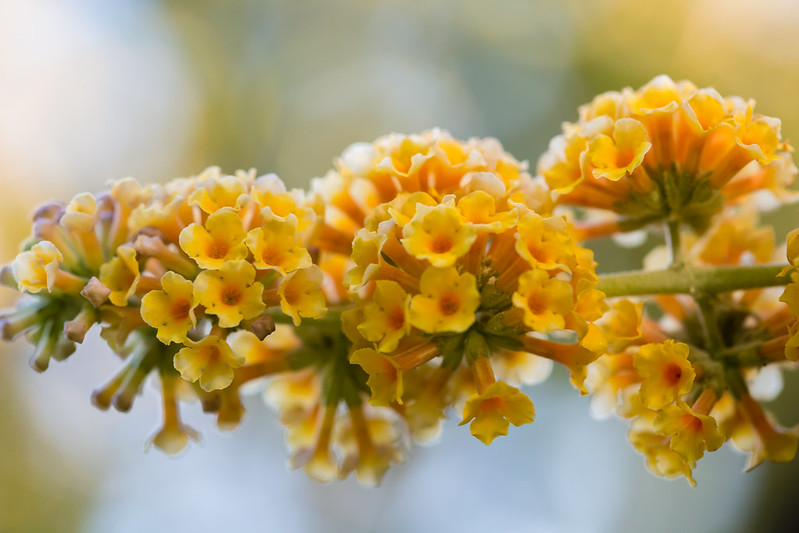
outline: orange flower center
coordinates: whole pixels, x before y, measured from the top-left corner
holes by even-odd
[[[669,363],[664,367],[663,374],[664,380],[671,386],[676,386],[679,382],[682,376],[683,370],[678,364],[674,363]]]
[[[504,399],[499,397],[494,397],[492,398],[488,398],[482,401],[480,405],[480,411],[484,413],[490,413],[499,412],[505,404]]]
[[[544,313],[547,310],[548,304],[547,300],[544,294],[541,292],[536,291],[531,294],[528,299],[528,308],[533,314],[540,315]]]
[[[439,304],[439,308],[442,314],[449,316],[455,314],[459,310],[460,306],[460,300],[457,295],[450,294],[445,296],[440,299]]]
[[[279,261],[280,255],[281,255],[279,251],[274,249],[269,248],[265,248],[262,254],[262,259],[265,263],[269,265],[273,265],[277,266]]]
[[[405,314],[403,308],[398,306],[394,306],[391,310],[388,317],[388,322],[392,330],[398,330],[402,329],[405,323]]]
[[[439,236],[435,238],[431,244],[431,251],[438,254],[445,253],[451,250],[453,245],[451,238],[448,236]]]
[[[682,423],[686,430],[692,433],[700,433],[702,429],[703,425],[701,419],[690,414],[685,414],[682,418]]]
[[[173,318],[178,321],[188,319],[191,308],[191,302],[184,300],[174,302],[171,312]]]
[[[242,297],[241,291],[238,287],[228,286],[222,291],[221,298],[221,302],[225,305],[232,306],[236,305],[241,301]]]
[[[207,254],[209,258],[216,259],[220,259],[225,257],[229,251],[229,247],[227,243],[217,241],[213,241],[208,247]]]
[[[616,164],[618,168],[623,168],[628,166],[632,161],[634,157],[634,152],[628,148],[624,148],[617,151],[616,157]]]

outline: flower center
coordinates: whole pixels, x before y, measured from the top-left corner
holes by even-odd
[[[188,318],[191,308],[191,304],[187,301],[183,300],[177,302],[173,305],[171,314],[174,319],[179,321]]]
[[[528,299],[528,307],[531,312],[536,315],[541,315],[547,310],[548,304],[547,300],[544,294],[540,292],[536,291],[531,294]]]
[[[208,257],[215,259],[220,259],[225,257],[229,251],[229,247],[227,243],[215,241],[209,245],[207,252]]]
[[[445,295],[439,302],[439,307],[442,313],[447,316],[455,314],[460,308],[460,299],[455,295]]]
[[[449,236],[439,236],[435,238],[431,244],[431,250],[435,253],[440,254],[448,252],[451,250],[453,245],[452,240]]]
[[[676,386],[679,382],[682,376],[682,368],[675,363],[669,363],[664,369],[664,373],[663,371],[665,381],[671,386]]]
[[[405,314],[403,308],[398,306],[392,308],[389,314],[388,321],[390,326],[392,330],[398,330],[402,329],[405,323]]]
[[[230,306],[237,305],[241,300],[242,296],[241,291],[236,287],[227,286],[222,292],[221,297],[222,304]]]

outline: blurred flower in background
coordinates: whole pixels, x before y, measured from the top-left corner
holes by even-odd
[[[517,158],[535,162],[563,121],[575,121],[578,105],[600,91],[640,85],[660,73],[758,100],[758,110],[782,118],[785,139],[799,131],[799,105],[791,89],[799,84],[799,6],[788,0],[678,0],[667,4],[626,0],[548,2],[541,0],[456,1],[350,0],[346,2],[212,1],[0,0],[0,264],[10,261],[28,226],[19,222],[39,201],[99,189],[106,180],[131,175],[145,182],[195,174],[210,164],[278,173],[290,186],[305,187],[349,144],[394,131],[411,133],[440,125],[457,137],[494,136]],[[149,386],[131,414],[101,413],[90,407],[90,390],[114,372],[114,356],[92,337],[68,365],[56,365],[43,375],[27,367],[28,346],[22,341],[0,350],[0,531],[260,531],[268,527],[283,531],[478,531],[667,531],[672,530],[781,531],[791,518],[790,495],[799,482],[798,464],[764,466],[745,476],[739,473],[740,461],[728,448],[705,459],[695,473],[700,488],[650,477],[628,445],[621,424],[591,422],[586,404],[560,378],[535,390],[539,419],[488,449],[462,431],[445,430],[442,446],[417,449],[409,463],[390,472],[379,490],[368,490],[351,481],[324,486],[285,469],[282,428],[256,395],[250,398],[248,419],[232,438],[224,438],[194,407],[186,416],[206,440],[176,460],[142,452],[141,436],[156,429],[157,401]],[[599,263],[606,272],[639,263],[644,250],[620,250],[610,241],[595,244]],[[778,404],[770,406],[787,425],[798,422],[799,380],[788,374],[789,385]],[[766,219],[784,233],[791,215],[789,208]],[[13,296],[4,290],[3,305]]]

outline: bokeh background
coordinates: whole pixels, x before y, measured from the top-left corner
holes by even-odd
[[[639,0],[341,0],[337,1],[133,0],[0,0],[0,262],[10,261],[27,230],[28,213],[41,200],[101,189],[107,179],[132,175],[145,182],[195,174],[208,165],[276,172],[293,186],[306,186],[349,144],[393,131],[409,133],[440,125],[459,137],[495,136],[518,158],[535,162],[564,120],[574,120],[577,106],[601,91],[641,85],[660,72],[759,100],[758,110],[782,118],[784,137],[799,139],[799,3],[792,0],[672,0],[664,3]],[[148,387],[131,414],[97,412],[88,397],[118,366],[113,355],[92,336],[72,359],[39,375],[28,368],[25,342],[0,346],[0,532],[324,531],[329,532],[463,532],[790,531],[796,520],[799,464],[765,465],[744,476],[744,457],[727,447],[702,459],[695,474],[700,487],[652,477],[626,440],[626,425],[616,420],[596,421],[559,368],[550,381],[529,391],[537,406],[538,419],[487,448],[451,422],[436,446],[415,448],[407,464],[389,472],[381,489],[366,489],[352,480],[324,486],[286,469],[281,427],[256,395],[249,400],[249,417],[234,435],[222,434],[194,408],[188,421],[204,433],[204,441],[176,459],[143,451],[143,443],[157,425],[157,398]],[[770,406],[786,425],[799,423],[799,379],[788,373],[784,395]],[[642,254],[601,242],[595,246],[604,270],[634,267]],[[793,206],[767,216],[780,235],[797,222]],[[0,304],[9,305],[14,293],[2,290]]]

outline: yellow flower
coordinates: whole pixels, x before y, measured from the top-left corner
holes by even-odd
[[[110,261],[102,265],[100,269],[99,278],[100,282],[111,290],[109,299],[114,305],[122,307],[127,306],[128,300],[135,292],[140,278],[140,272],[135,249],[130,246],[120,246],[117,250],[117,255]]]
[[[205,213],[212,214],[223,208],[236,208],[239,197],[246,192],[247,186],[242,176],[218,176],[219,171],[218,167],[210,169],[216,174],[203,182],[189,197],[188,204],[194,206],[199,206]]]
[[[244,259],[248,256],[248,250],[244,242],[246,235],[241,220],[236,212],[230,208],[223,208],[208,217],[204,226],[194,223],[185,228],[180,234],[179,240],[182,250],[195,260],[199,266],[205,269],[218,269],[228,262]]]
[[[457,203],[457,207],[464,219],[468,222],[474,225],[476,229],[493,233],[497,233],[505,231],[514,225],[518,220],[518,210],[514,209],[501,211],[497,214],[495,198],[487,192],[480,190],[476,190],[461,198]]]
[[[750,394],[744,394],[739,401],[739,405],[743,415],[752,427],[756,435],[751,445],[751,455],[746,467],[747,471],[757,466],[764,460],[768,460],[772,462],[788,462],[794,459],[799,445],[799,437],[797,428],[787,429],[780,428],[769,419],[769,414],[765,412],[757,401]]]
[[[371,391],[371,404],[378,406],[389,406],[395,402],[402,404],[403,385],[402,372],[398,364],[390,357],[370,348],[364,348],[354,351],[350,357],[351,363],[361,366],[369,377],[367,383]]]
[[[603,319],[605,330],[609,343],[614,351],[621,351],[641,337],[642,333],[641,327],[643,315],[643,302],[637,303],[627,299],[621,299],[613,304],[609,313]]]
[[[201,388],[207,392],[226,388],[232,383],[234,375],[233,369],[243,365],[244,359],[236,356],[225,341],[216,336],[210,335],[196,343],[189,340],[185,341],[187,345],[174,356],[174,365],[183,378],[191,382],[199,380]]]
[[[401,435],[398,426],[392,418],[388,418],[392,413],[386,410],[366,409],[360,406],[351,406],[349,420],[341,420],[336,427],[335,440],[343,456],[340,477],[344,477],[354,470],[360,483],[377,487],[391,463],[401,462],[404,458]],[[385,416],[381,411],[386,411]]]
[[[259,269],[273,269],[284,275],[298,269],[308,267],[313,263],[309,253],[296,236],[296,218],[292,216],[288,221],[270,220],[264,223],[262,227],[251,230],[244,241],[254,257],[254,266]]]
[[[573,303],[572,288],[570,284],[555,278],[550,278],[546,271],[535,269],[524,272],[518,281],[518,290],[513,294],[512,299],[514,306],[524,311],[524,323],[533,330],[542,333],[547,333],[555,329],[562,329],[565,324],[565,316],[572,308]]]
[[[729,215],[723,213],[703,237],[700,243],[698,255],[703,262],[715,265],[722,265],[739,264],[749,256],[758,262],[764,263],[769,261],[774,247],[774,233],[772,227],[757,227],[757,213],[753,210],[741,210]]]
[[[463,413],[463,420],[460,425],[471,422],[470,427],[471,434],[486,445],[490,445],[495,438],[507,434],[510,424],[517,426],[533,422],[535,415],[533,402],[518,389],[503,382],[494,382],[486,388],[482,394],[475,395],[466,402]]]
[[[292,327],[284,324],[277,324],[275,330],[261,341],[252,331],[240,329],[235,331],[228,336],[226,340],[234,354],[244,360],[246,365],[260,365],[265,368],[270,367],[278,371],[286,370],[288,363],[285,354],[300,347],[301,343],[300,339],[295,335]]]
[[[216,315],[219,320],[219,327],[230,328],[238,326],[242,320],[254,318],[264,310],[265,306],[263,299],[263,284],[254,281],[256,273],[254,267],[245,261],[231,261],[221,266],[219,270],[210,270],[201,272],[194,283],[194,293],[196,302],[204,306],[208,314]]]
[[[453,205],[441,204],[434,207],[419,205],[413,218],[403,229],[403,237],[402,242],[407,251],[419,259],[427,259],[434,267],[446,267],[451,266],[469,250],[476,237],[476,230],[471,223],[463,223],[459,212]]]
[[[648,407],[654,409],[661,409],[671,402],[678,400],[680,396],[690,391],[695,377],[694,369],[688,359],[689,353],[688,345],[669,339],[662,343],[652,343],[641,346],[634,359],[634,366],[643,379],[640,393],[644,404]]]
[[[327,312],[324,294],[321,289],[324,277],[321,269],[315,265],[311,266],[294,271],[284,279],[278,289],[278,294],[282,311],[293,318],[294,325],[298,326],[301,322],[301,318],[319,318]]]
[[[141,315],[143,320],[152,327],[157,329],[157,338],[166,345],[173,342],[180,343],[184,341],[189,330],[196,326],[196,321],[194,310],[196,303],[192,282],[173,272],[167,272],[161,280],[163,290],[156,290],[148,292],[142,299],[141,306]]]
[[[645,455],[647,468],[654,474],[667,478],[673,478],[684,475],[692,486],[697,486],[692,476],[693,463],[686,462],[681,456],[669,447],[670,439],[656,431],[653,423],[655,415],[655,411],[648,411],[633,419],[628,434],[628,439],[637,451]]]
[[[75,196],[66,207],[64,214],[61,218],[60,223],[69,229],[80,232],[94,232],[98,213],[96,202],[94,195],[89,193],[82,193]]]
[[[12,271],[20,291],[26,291],[32,293],[38,293],[44,290],[52,292],[63,258],[62,254],[54,244],[48,241],[42,241],[32,246],[30,250],[20,253],[12,263]]]
[[[746,201],[748,195],[762,191],[778,198],[785,197],[797,171],[789,159],[790,147],[781,138],[779,120],[754,113],[754,102],[736,98],[725,99],[712,88],[699,89],[688,81],[675,82],[666,76],[658,76],[642,88],[601,95],[588,105],[581,107],[577,123],[563,123],[563,134],[553,139],[546,154],[540,158],[538,170],[551,188],[560,194],[556,203],[606,210],[621,215],[616,221],[644,225],[674,216],[701,232],[725,204]],[[605,236],[621,229],[609,222],[601,230]]]
[[[370,281],[371,277],[375,270],[379,268],[381,250],[387,238],[386,235],[372,232],[362,228],[356,235],[352,244],[352,259],[356,265],[345,275],[344,283],[354,290],[358,289],[365,283]]]
[[[288,192],[285,186],[278,176],[274,174],[267,174],[256,179],[249,193],[249,197],[261,207],[261,217],[266,221],[275,220],[283,222],[291,216],[296,219],[296,231],[302,232],[311,227],[315,221],[316,215],[311,207],[304,205],[304,199],[302,191],[296,189]]]
[[[712,417],[694,412],[685,402],[677,401],[666,406],[658,413],[654,420],[654,426],[657,432],[672,438],[669,447],[687,462],[696,462],[704,455],[705,450],[712,452],[720,448],[726,439],[718,430],[716,422]]]
[[[372,299],[372,303],[365,306],[363,322],[357,326],[358,331],[369,341],[377,343],[379,351],[387,353],[394,350],[402,337],[410,331],[410,323],[406,318],[410,297],[397,282],[380,280],[375,283],[375,289]]]
[[[420,279],[420,288],[421,294],[414,296],[411,301],[409,317],[411,324],[426,333],[463,332],[471,326],[475,319],[475,313],[480,304],[480,295],[477,289],[475,277],[469,273],[458,274],[456,268],[442,268],[430,267],[424,271]]]
[[[568,227],[564,219],[557,217],[545,219],[534,212],[529,212],[518,222],[515,248],[518,254],[529,263],[531,267],[547,270],[562,268],[569,269],[575,262],[573,250],[574,246],[572,241],[567,232]]]
[[[604,134],[600,134],[589,143],[587,155],[594,166],[593,176],[597,178],[601,177],[616,181],[629,174],[642,163],[644,157],[651,147],[651,143],[646,140],[646,131],[643,125],[635,119],[626,118],[618,120],[615,124],[612,138]]]

